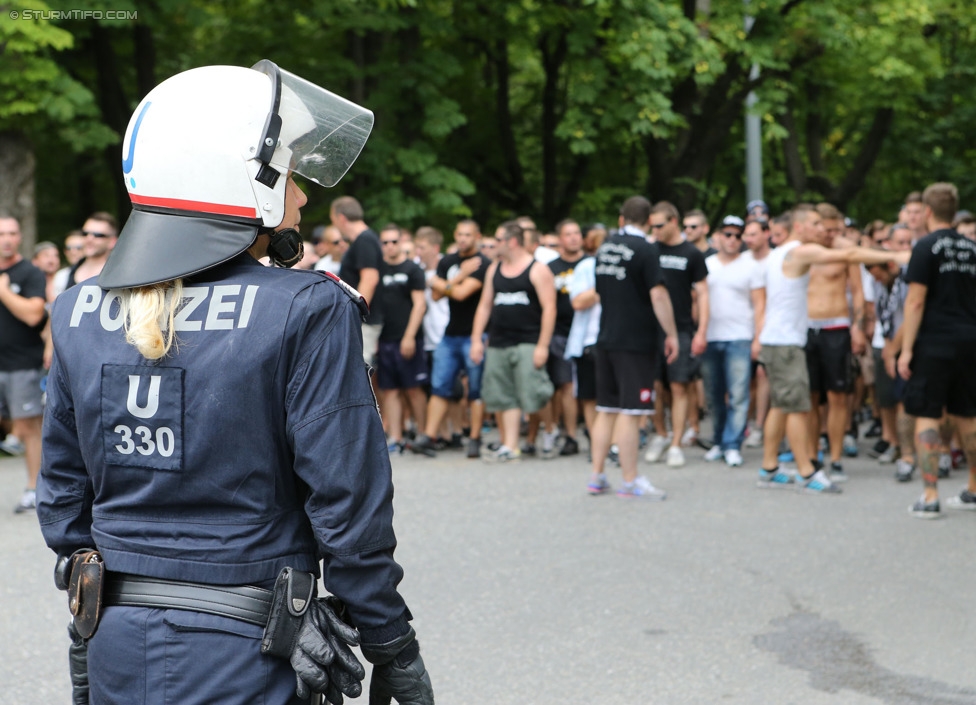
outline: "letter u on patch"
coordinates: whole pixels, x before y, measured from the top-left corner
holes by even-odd
[[[128,411],[132,416],[142,419],[148,419],[153,417],[158,410],[159,404],[159,397],[161,377],[156,375],[151,375],[147,401],[145,406],[141,407],[138,404],[138,395],[140,384],[140,376],[136,375],[128,375],[129,383],[128,395],[126,405]]]

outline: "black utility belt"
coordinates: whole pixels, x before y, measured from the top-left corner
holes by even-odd
[[[236,619],[262,627],[268,624],[272,606],[273,591],[253,586],[220,586],[168,580],[121,573],[106,572],[103,600],[104,606],[124,606],[188,610]]]

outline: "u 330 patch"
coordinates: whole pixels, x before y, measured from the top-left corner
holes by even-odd
[[[101,389],[102,431],[106,464],[169,471],[181,471],[183,466],[184,371],[180,368],[104,365],[102,369]]]

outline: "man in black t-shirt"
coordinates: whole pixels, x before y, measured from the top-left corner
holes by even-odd
[[[374,364],[383,320],[382,310],[375,302],[380,284],[379,273],[383,257],[378,235],[365,224],[363,207],[354,197],[344,196],[333,200],[330,209],[330,217],[332,224],[350,244],[341,261],[339,277],[362,295],[370,309],[369,315],[362,327],[364,361],[370,365]]]
[[[434,456],[434,439],[448,410],[455,383],[462,370],[467,370],[470,419],[470,435],[467,458],[480,458],[480,435],[484,412],[481,400],[481,384],[483,364],[474,364],[469,357],[472,325],[490,260],[478,251],[481,237],[479,224],[469,219],[458,222],[454,234],[457,252],[443,257],[438,264],[435,275],[428,282],[434,302],[445,298],[449,300],[450,318],[443,337],[435,350],[431,376],[431,394],[427,409],[426,432],[409,445],[413,452]]]
[[[676,360],[660,367],[662,384],[658,388],[658,398],[662,400],[665,384],[671,393],[671,408],[672,430],[670,447],[667,451],[667,464],[672,467],[681,467],[686,463],[681,445],[685,424],[688,418],[690,389],[699,375],[700,359],[707,345],[705,334],[709,318],[707,270],[702,252],[692,244],[681,239],[678,210],[670,202],[660,202],[653,207],[650,218],[652,233],[656,237],[663,279],[671,300],[679,342],[679,353]],[[658,433],[650,442],[645,458],[649,462],[658,462],[662,457],[667,441],[663,404],[659,404],[653,420]],[[698,319],[693,318],[693,290],[696,296]]]
[[[385,318],[379,338],[377,385],[381,392],[384,421],[388,437],[388,449],[392,455],[403,451],[403,410],[401,400],[401,391],[405,395],[418,429],[423,429],[425,425],[427,399],[423,387],[428,379],[426,357],[423,344],[422,322],[426,309],[425,293],[426,283],[424,272],[418,265],[407,258],[401,244],[401,229],[391,223],[380,232],[380,241],[384,251],[384,261],[380,269],[381,283],[378,299]]]
[[[976,339],[976,244],[950,227],[958,205],[958,192],[953,184],[937,183],[928,187],[922,196],[929,233],[914,245],[906,277],[909,285],[902,328],[902,347],[897,366],[899,375],[907,381],[904,396],[905,412],[917,417],[915,427],[917,457],[924,481],[924,494],[908,509],[915,517],[936,518],[940,516],[937,482],[941,443],[938,423],[946,410],[957,426],[970,469],[968,488],[947,502],[951,507],[976,510]]]
[[[602,305],[599,334],[596,347],[597,414],[591,432],[593,475],[587,489],[592,495],[602,494],[611,489],[602,469],[613,438],[618,446],[620,463],[624,484],[616,493],[625,498],[665,499],[665,493],[652,485],[647,478],[637,475],[639,428],[645,417],[651,413],[654,372],[660,349],[658,327],[665,332],[663,351],[669,363],[678,355],[678,342],[671,303],[661,275],[657,247],[646,240],[650,220],[651,204],[643,197],[633,196],[622,205],[619,221],[619,231],[604,242],[596,254],[596,290]]]
[[[22,240],[18,219],[0,216],[0,416],[10,419],[12,423],[11,433],[23,443],[28,477],[26,488],[14,511],[20,513],[33,510],[36,506],[35,491],[41,456],[42,396],[40,381],[43,375],[44,344],[41,334],[46,319],[45,304],[46,281],[43,273],[23,258],[19,250]]]
[[[555,453],[555,442],[559,434],[558,423],[561,415],[566,433],[566,440],[559,452],[560,456],[576,455],[579,451],[577,436],[578,403],[574,395],[573,361],[565,359],[565,350],[574,315],[568,288],[576,266],[583,258],[583,241],[581,229],[576,220],[566,219],[557,224],[555,229],[559,242],[559,257],[549,262],[548,266],[553,275],[556,294],[556,319],[547,366],[547,372],[555,390],[552,402],[540,411],[545,428],[541,448],[542,457],[549,457]],[[527,442],[534,445],[534,437],[528,437]],[[534,428],[530,425],[530,434]]]

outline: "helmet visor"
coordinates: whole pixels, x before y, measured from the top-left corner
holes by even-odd
[[[278,110],[282,125],[278,145],[270,161],[271,165],[283,170],[291,170],[314,182],[326,187],[332,187],[342,178],[358,157],[372,129],[374,117],[372,112],[285,70],[279,68],[281,84],[280,99]]]

